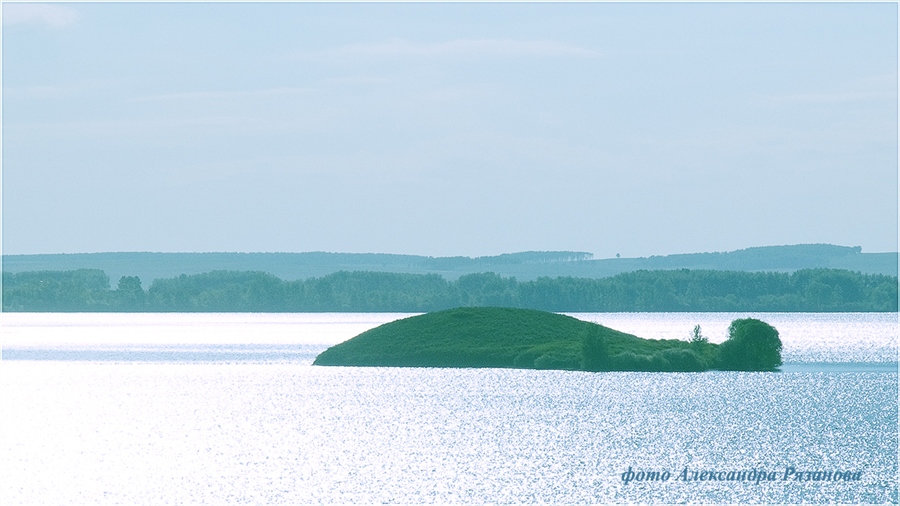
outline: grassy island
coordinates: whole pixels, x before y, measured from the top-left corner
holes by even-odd
[[[766,323],[752,319],[736,320],[731,324],[729,340],[721,345],[709,343],[697,333],[692,341],[644,339],[568,316],[536,310],[507,308],[469,307],[435,312],[387,323],[325,350],[315,360],[314,365],[436,367],[476,367],[605,371],[702,371],[712,369],[743,370],[773,370],[781,364],[780,354],[781,346],[777,331]]]

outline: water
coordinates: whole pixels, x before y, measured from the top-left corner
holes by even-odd
[[[309,366],[316,351],[399,315],[3,315],[1,503],[10,504],[215,504],[380,503],[817,502],[897,503],[897,365],[874,372],[859,371],[858,364],[897,362],[897,314],[808,315],[802,314],[756,315],[778,327],[792,363],[812,365],[812,372],[764,373],[595,373],[481,369],[326,368]],[[714,342],[722,340],[732,314],[593,314],[577,316],[645,337],[685,337],[698,322]],[[674,478],[685,470],[773,472],[774,481],[681,481]],[[859,481],[799,481],[781,479],[789,466],[799,471],[861,471]],[[623,483],[622,474],[631,467],[633,471],[669,471],[670,480]],[[848,372],[823,372],[814,366],[824,361],[845,363]]]

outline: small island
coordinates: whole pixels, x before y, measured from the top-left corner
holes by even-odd
[[[696,326],[693,338],[685,341],[644,339],[599,325],[556,313],[526,309],[486,307],[465,307],[424,314],[387,323],[325,350],[314,360],[314,365],[335,366],[502,368],[598,371],[697,372],[713,369],[739,371],[775,371],[781,364],[781,343],[776,328],[753,318],[734,320],[729,328],[729,338],[721,344],[708,343]]]

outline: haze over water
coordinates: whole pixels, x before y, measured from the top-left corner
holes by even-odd
[[[203,355],[187,356],[186,352],[244,350],[232,360],[286,360],[311,364],[312,358],[322,350],[384,323],[413,315],[408,313],[44,313],[5,313],[3,327],[4,358],[59,359],[61,351],[70,352],[67,357],[83,360],[100,358],[90,352],[116,353],[121,360],[141,360],[149,357],[127,352],[150,351],[178,354],[173,358],[199,360]],[[717,343],[725,340],[729,323],[736,318],[753,317],[763,319],[778,328],[784,347],[782,355],[785,363],[847,362],[856,363],[897,362],[898,336],[897,313],[566,313],[573,316],[645,338],[687,340],[695,324],[700,325],[704,336]],[[253,355],[253,350],[266,356]]]

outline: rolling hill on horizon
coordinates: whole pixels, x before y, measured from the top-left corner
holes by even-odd
[[[437,274],[451,281],[472,273],[490,272],[524,281],[545,277],[605,278],[628,272],[645,270],[703,269],[708,270],[793,272],[800,269],[819,268],[844,269],[863,273],[898,276],[898,253],[862,253],[861,248],[819,244],[756,247],[728,252],[682,254],[633,258],[594,259],[592,253],[563,251],[553,252],[526,252],[480,257],[436,257],[394,254],[309,252],[305,253],[173,253],[127,252],[58,254],[2,255],[3,272],[58,271],[81,269],[99,269],[105,271],[113,281],[125,276],[138,276],[145,286],[157,279],[223,270],[232,271],[263,271],[285,280],[298,280],[324,276],[341,271],[360,271],[417,274]]]

